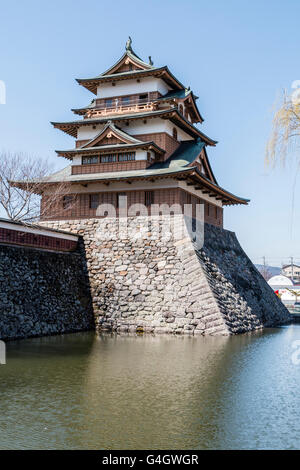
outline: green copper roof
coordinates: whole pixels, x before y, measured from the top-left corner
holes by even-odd
[[[181,99],[187,97],[190,93],[191,95],[192,91],[188,89],[183,89],[185,90],[171,91],[169,92],[165,95],[157,99],[160,100],[169,99],[173,98],[177,98]]]
[[[188,141],[182,142],[178,148],[166,161],[162,162],[158,162],[152,165],[149,169],[166,168],[176,169],[185,167],[193,163],[200,153],[205,146],[205,143],[199,140],[195,141]]]

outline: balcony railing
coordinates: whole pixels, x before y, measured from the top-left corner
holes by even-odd
[[[156,109],[156,104],[152,101],[137,99],[133,99],[126,101],[120,100],[113,100],[111,105],[104,104],[98,105],[91,109],[86,113],[85,118],[94,118],[108,116],[118,114],[124,114],[139,113],[144,112],[151,111]]]

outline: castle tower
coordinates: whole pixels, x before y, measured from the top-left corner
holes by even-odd
[[[126,51],[116,64],[97,77],[76,80],[96,96],[87,107],[72,110],[82,118],[69,122],[54,122],[53,126],[76,138],[74,149],[56,151],[59,156],[70,160],[70,166],[44,179],[36,186],[42,190],[42,225],[79,234],[83,241],[82,257],[88,274],[96,328],[121,332],[148,332],[199,335],[227,335],[245,332],[289,322],[289,314],[243,251],[233,233],[223,229],[223,207],[236,204],[247,204],[248,200],[236,196],[219,186],[209,163],[206,149],[217,144],[199,129],[203,119],[197,106],[197,97],[177,80],[167,67],[154,67],[151,57],[147,64],[135,54],[128,39]],[[59,185],[68,183],[69,190],[56,205],[47,204],[48,200]],[[196,209],[204,206],[204,225],[200,222],[200,231],[191,235],[190,221],[199,215]],[[129,231],[123,230],[123,220],[124,209],[127,209]],[[192,214],[193,218],[185,217],[187,205]],[[168,215],[161,211],[162,207],[171,209]],[[162,232],[169,236],[167,240],[161,237]],[[159,213],[152,212],[157,206]],[[203,210],[200,217],[203,222]]]
[[[46,179],[43,190],[42,205],[50,198],[55,186],[63,182],[70,183],[71,190],[61,201],[60,205],[51,205],[47,211],[43,211],[42,220],[63,220],[92,218],[104,215],[96,213],[99,205],[108,204],[115,208],[118,217],[121,196],[127,196],[127,208],[137,203],[145,206],[150,214],[152,206],[165,204],[183,209],[186,204],[192,205],[194,216],[196,204],[205,203],[205,222],[219,227],[223,227],[223,207],[228,205],[247,204],[247,200],[232,194],[218,184],[211,168],[207,154],[207,148],[218,143],[198,129],[203,120],[197,105],[198,98],[190,89],[185,87],[170,71],[167,66],[155,67],[149,56],[149,64],[141,60],[133,50],[129,37],[125,52],[115,64],[103,73],[93,78],[77,79],[78,83],[90,91],[94,96],[90,104],[83,108],[71,110],[82,118],[68,122],[52,122],[53,126],[75,138],[75,145],[73,149],[57,150],[57,155],[70,161],[70,165]]]

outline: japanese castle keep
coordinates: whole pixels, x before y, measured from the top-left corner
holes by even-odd
[[[288,313],[241,248],[234,233],[223,229],[223,207],[237,204],[247,205],[248,200],[233,194],[220,186],[215,177],[208,158],[208,149],[218,143],[200,130],[203,120],[196,95],[173,75],[167,66],[156,67],[150,58],[146,63],[134,53],[129,37],[125,52],[119,60],[105,72],[93,78],[76,79],[78,83],[95,95],[89,105],[71,110],[80,117],[69,122],[52,122],[53,126],[75,138],[74,148],[56,151],[58,156],[69,160],[69,166],[42,180],[42,208],[41,225],[82,235],[96,326],[99,330],[187,334],[234,334],[288,322]],[[55,206],[46,203],[61,182],[69,185],[68,191]],[[199,233],[191,231],[197,219],[201,220]],[[125,213],[127,229],[122,225]],[[135,230],[129,230],[133,223]],[[182,233],[178,236],[179,226]]]

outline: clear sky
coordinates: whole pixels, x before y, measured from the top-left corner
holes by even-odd
[[[167,65],[180,81],[191,87],[199,97],[198,105],[205,120],[200,129],[219,142],[216,148],[208,148],[209,157],[219,184],[233,193],[251,199],[251,205],[225,208],[225,227],[236,232],[244,249],[255,262],[260,262],[263,255],[272,265],[278,265],[292,255],[300,261],[300,203],[300,172],[296,181],[294,218],[292,227],[292,204],[294,177],[297,166],[295,157],[286,167],[273,170],[264,166],[265,147],[270,132],[273,103],[284,88],[291,89],[292,82],[300,79],[299,56],[300,32],[299,24],[300,12],[300,0],[176,0],[128,1],[36,0],[0,0],[1,14],[0,43],[0,79],[5,82],[7,90],[6,105],[0,105],[0,148],[13,151],[21,151],[48,158],[59,168],[68,162],[56,157],[54,150],[73,147],[73,139],[60,131],[53,129],[49,121],[77,119],[69,109],[87,105],[94,96],[76,83],[73,79],[94,76],[104,71],[122,55],[128,35],[132,37],[134,50],[144,59],[151,55],[155,66]]]

